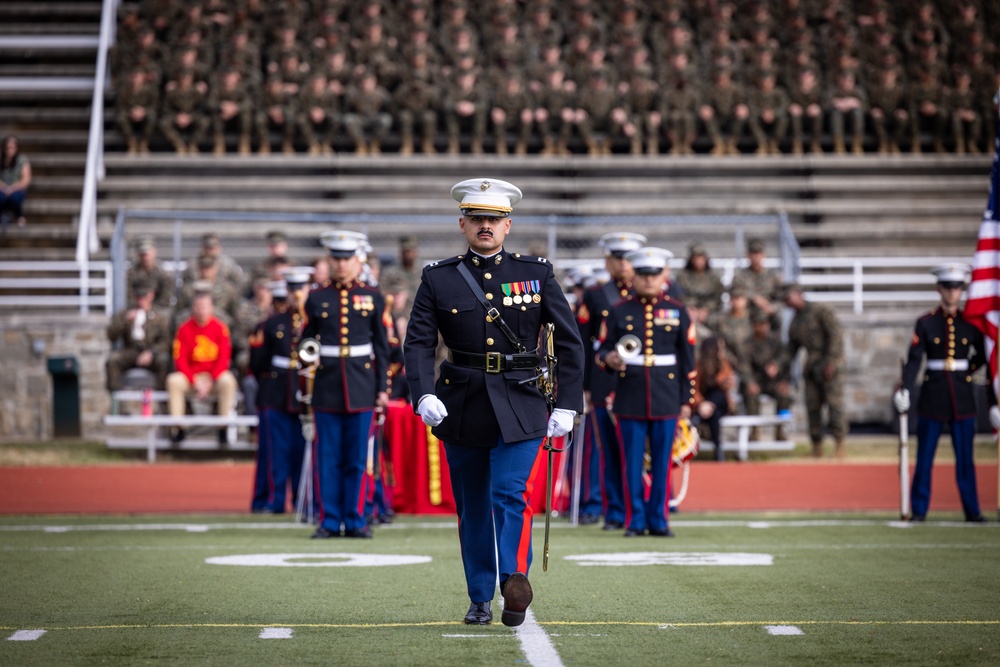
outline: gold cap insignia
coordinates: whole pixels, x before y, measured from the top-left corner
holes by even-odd
[[[480,190],[484,191],[489,189],[490,187],[491,189],[491,183],[488,181],[483,181],[480,186]]]

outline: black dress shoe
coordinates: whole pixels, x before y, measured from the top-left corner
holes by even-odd
[[[506,581],[502,587],[502,594],[504,598],[504,606],[501,619],[503,624],[510,627],[518,626],[522,624],[525,618],[527,608],[531,602],[533,597],[531,586],[526,576],[521,573],[513,573]]]
[[[311,539],[321,539],[336,538],[341,537],[341,533],[338,531],[333,531],[321,526],[311,535]]]
[[[465,624],[470,624],[485,625],[491,623],[492,619],[491,602],[487,601],[484,602],[472,602],[464,620]]]
[[[223,428],[218,430],[217,437],[219,445],[224,447],[228,446],[228,442],[227,429]]]
[[[987,523],[988,521],[982,514],[970,517],[966,517],[965,521],[969,523]]]
[[[926,518],[924,515],[911,515],[909,519],[910,522],[924,522]]]
[[[348,538],[358,538],[369,539],[373,537],[373,534],[371,530],[368,526],[362,528],[349,530],[345,531],[344,536]]]
[[[592,525],[598,523],[600,519],[599,515],[589,514],[581,514],[579,517],[579,525]]]
[[[602,530],[610,531],[623,529],[624,525],[622,522],[612,521],[607,521],[602,528]]]
[[[640,529],[627,528],[624,532],[624,537],[631,537],[642,536],[646,533],[644,530]]]
[[[649,529],[648,533],[650,536],[665,537],[674,537],[675,533],[668,528],[664,529]]]

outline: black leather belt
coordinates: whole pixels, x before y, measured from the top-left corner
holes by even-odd
[[[448,360],[452,363],[460,366],[482,370],[491,373],[500,373],[505,371],[535,369],[540,365],[541,361],[536,351],[516,354],[502,354],[498,352],[490,352],[485,354],[462,352],[449,349]]]

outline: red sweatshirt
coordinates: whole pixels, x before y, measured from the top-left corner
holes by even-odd
[[[209,373],[214,380],[223,372],[229,369],[232,355],[230,330],[226,325],[214,317],[203,326],[198,325],[194,318],[190,318],[179,327],[174,340],[173,354],[177,371],[183,373],[191,383],[195,374],[205,372]]]

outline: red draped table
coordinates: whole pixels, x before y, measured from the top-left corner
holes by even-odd
[[[455,514],[455,505],[444,447],[407,402],[392,401],[387,408],[384,434],[385,440],[385,454],[392,467],[386,470],[388,482],[393,488],[393,507],[396,512],[411,514]],[[544,513],[548,452],[540,449],[541,460],[530,502],[536,514]],[[556,508],[565,505],[565,484],[556,481]],[[555,471],[565,473],[562,453],[556,453],[553,458]],[[562,447],[561,437],[556,445]]]

